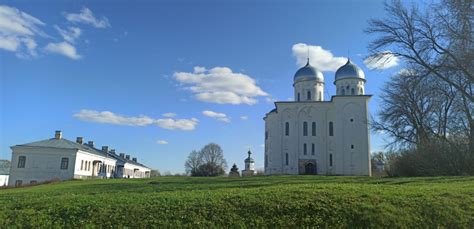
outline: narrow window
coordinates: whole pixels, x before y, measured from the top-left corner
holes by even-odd
[[[30,184],[35,185],[33,184],[37,184],[37,181],[36,180],[32,180],[31,179]]]
[[[266,131],[265,134],[265,139],[268,139],[268,131]]]
[[[20,168],[25,168],[26,160],[26,156],[19,156],[18,165],[17,167]]]
[[[312,143],[311,152],[312,155],[315,155],[315,145],[316,144]]]
[[[80,170],[83,170],[84,162],[84,160],[81,160],[81,165]]]
[[[351,145],[351,149],[354,149],[354,145]]]
[[[362,95],[363,93],[362,88],[359,89],[359,94]]]
[[[289,157],[287,152],[286,154],[286,165],[290,164],[289,163]]]
[[[351,90],[351,94],[354,95],[355,95],[355,91],[353,87]]]
[[[268,156],[269,155],[265,154],[265,165],[263,166],[267,167],[268,165]]]
[[[331,153],[329,156],[329,166],[331,166],[332,168],[333,164],[333,157]]]
[[[308,125],[306,121],[304,122],[303,123],[303,136],[307,136],[308,134]]]
[[[319,101],[322,101],[322,92],[319,92]]]
[[[303,146],[303,151],[304,155],[307,155],[307,145],[305,142]]]
[[[300,101],[300,93],[298,93],[297,96],[297,101]]]
[[[342,93],[340,94],[345,95],[345,89],[342,89]]]
[[[309,90],[307,93],[307,100],[311,100],[311,93]]]
[[[329,136],[334,136],[333,123],[334,122],[329,122]]]
[[[288,136],[289,136],[289,122],[286,122],[285,125],[285,135]]]
[[[60,168],[63,169],[67,169],[68,167],[69,158],[65,158],[65,157],[61,159],[61,164]]]
[[[316,122],[312,122],[312,136],[316,136]]]
[[[21,186],[22,184],[22,180],[16,180],[15,182],[15,186]]]

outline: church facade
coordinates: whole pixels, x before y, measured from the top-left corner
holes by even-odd
[[[275,108],[264,116],[265,126],[265,145],[264,166],[266,175],[288,174],[329,175],[344,175],[371,176],[369,127],[368,129],[368,102],[371,96],[365,94],[364,86],[366,82],[364,72],[349,60],[336,71],[334,83],[336,87],[336,95],[332,96],[328,102],[324,100],[324,89],[325,83],[323,74],[317,69],[309,64],[309,58],[308,63],[297,71],[294,77],[294,101],[275,102]]]

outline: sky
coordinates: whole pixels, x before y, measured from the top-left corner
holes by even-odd
[[[163,172],[184,173],[184,163],[189,153],[211,142],[219,144],[230,167],[234,163],[243,170],[247,150],[252,150],[257,168],[263,168],[264,115],[274,108],[274,101],[294,100],[292,82],[294,74],[305,62],[309,52],[310,62],[324,73],[326,101],[336,92],[333,84],[335,69],[344,64],[348,55],[366,74],[366,94],[374,95],[368,104],[371,115],[377,114],[380,90],[389,77],[401,69],[403,63],[394,56],[383,64],[369,57],[367,46],[374,36],[365,33],[370,18],[385,18],[382,1],[329,0],[325,1],[178,1],[56,1],[7,1],[0,4],[0,159],[11,159],[11,146],[54,137],[54,130],[62,130],[64,138],[74,141],[77,136],[83,136],[85,141],[93,140],[98,147],[105,145],[138,158],[139,162]],[[383,150],[387,139],[381,133],[371,133],[371,151]]]

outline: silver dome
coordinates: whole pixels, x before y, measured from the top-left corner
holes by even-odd
[[[365,82],[365,75],[363,71],[356,65],[351,62],[349,58],[347,62],[347,63],[338,69],[335,74],[335,81],[342,79],[363,79]]]
[[[310,80],[316,80],[319,82],[324,82],[324,77],[322,73],[314,67],[309,64],[309,58],[308,61],[306,65],[298,70],[295,74],[294,77],[294,81],[295,83],[298,82]]]

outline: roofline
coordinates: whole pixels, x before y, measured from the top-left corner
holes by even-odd
[[[337,84],[335,83],[340,80],[351,79],[355,79],[364,81],[365,84],[367,82],[365,78],[354,77],[351,77],[347,78],[335,79],[333,82],[333,84]]]

